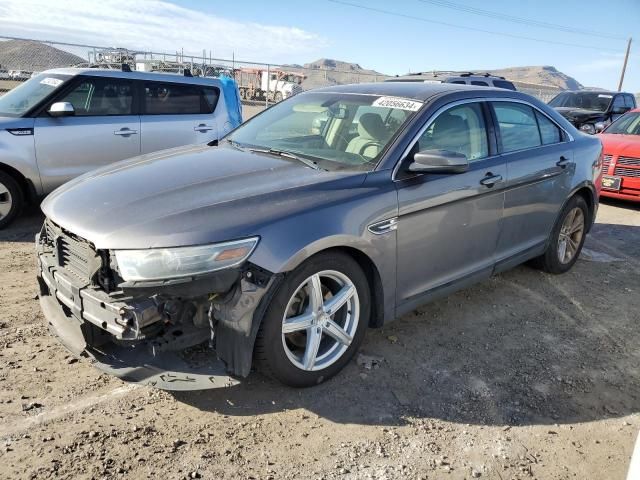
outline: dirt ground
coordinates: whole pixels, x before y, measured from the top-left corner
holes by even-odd
[[[608,201],[602,206],[582,257],[570,273],[554,277],[524,266],[417,310],[381,330],[370,330],[361,351],[376,358],[364,365],[356,360],[329,382],[307,390],[288,389],[254,372],[241,386],[220,390],[175,394],[125,384],[98,372],[84,361],[75,361],[48,333],[36,299],[33,238],[43,219],[36,209],[0,234],[0,479],[45,478],[279,479],[284,478],[409,479],[624,479],[634,441],[640,427],[640,328],[640,206]]]

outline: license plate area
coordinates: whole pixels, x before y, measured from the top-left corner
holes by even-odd
[[[617,191],[620,190],[621,182],[621,177],[617,176],[604,175],[602,178],[602,186],[604,189]]]

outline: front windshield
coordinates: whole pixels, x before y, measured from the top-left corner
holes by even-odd
[[[552,107],[565,107],[582,109],[601,112],[605,112],[608,108],[612,100],[613,95],[605,93],[591,92],[565,92],[558,95],[548,103]]]
[[[604,132],[608,134],[617,134],[640,135],[640,112],[632,112],[624,115],[619,118],[608,127]]]
[[[72,76],[66,75],[42,73],[34,77],[0,97],[0,116],[20,117],[58,88]]]
[[[406,98],[324,92],[310,92],[297,95],[286,101],[277,104],[232,132],[227,139],[241,148],[255,148],[288,152],[315,161],[321,168],[332,170],[347,168],[366,170],[373,169],[394,136],[422,105],[421,102]]]

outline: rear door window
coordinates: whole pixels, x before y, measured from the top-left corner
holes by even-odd
[[[123,79],[94,77],[96,78],[84,78],[69,92],[56,99],[55,102],[68,102],[73,105],[75,112],[75,116],[100,116],[133,115],[133,85],[131,81]]]
[[[543,114],[535,110],[535,114],[537,119],[541,138],[543,146],[544,145],[552,144],[561,142],[562,138],[561,129],[560,131],[559,127]]]
[[[208,114],[213,113],[217,104],[219,97],[219,90],[214,87],[171,83],[151,82],[145,82],[144,87],[144,113],[150,115],[169,115],[192,114]]]
[[[489,86],[487,82],[474,80],[475,81],[471,81],[472,86],[473,85],[480,86]]]
[[[502,145],[502,152],[506,153],[536,147],[542,144],[541,138],[535,114],[533,108],[524,104],[508,102],[493,102],[493,106],[498,123]]]

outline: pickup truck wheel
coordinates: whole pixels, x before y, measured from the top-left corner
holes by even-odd
[[[283,94],[280,92],[276,92],[274,98],[275,102],[279,102],[283,100]]]
[[[336,251],[312,257],[287,276],[272,300],[261,325],[256,342],[255,352],[258,368],[287,385],[297,387],[306,387],[318,384],[337,374],[352,358],[362,341],[369,321],[370,311],[370,294],[367,280],[359,265],[348,255]]]
[[[551,234],[547,248],[543,255],[534,260],[534,266],[553,274],[565,273],[572,268],[578,258],[586,238],[587,222],[589,215],[589,209],[585,201],[581,196],[577,195],[569,200],[562,210]]]
[[[24,202],[24,196],[22,190],[16,180],[11,176],[0,170],[0,230],[11,223],[21,210]]]

